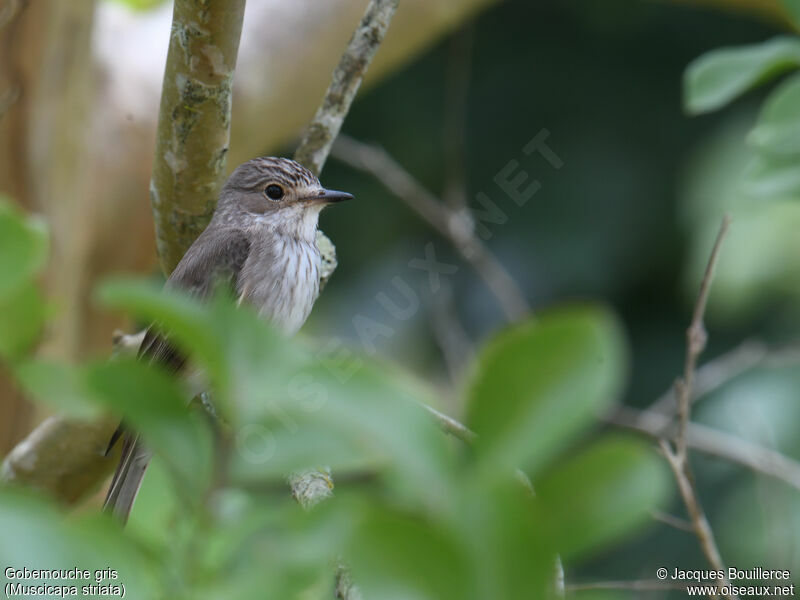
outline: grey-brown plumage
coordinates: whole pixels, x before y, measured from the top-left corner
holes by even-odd
[[[295,333],[308,317],[319,291],[320,256],[315,240],[319,212],[328,204],[351,198],[350,194],[323,189],[317,178],[300,164],[287,159],[262,157],[244,163],[234,171],[221,190],[217,209],[209,225],[189,249],[168,279],[165,287],[182,289],[200,298],[206,298],[220,281],[228,285],[240,300],[254,306],[262,316],[287,335]],[[135,434],[128,432],[124,434],[122,455],[107,495],[104,508],[123,520],[127,519],[151,456]],[[139,351],[139,358],[159,363],[174,371],[184,370],[187,359],[169,343],[168,333],[154,325],[148,329]]]

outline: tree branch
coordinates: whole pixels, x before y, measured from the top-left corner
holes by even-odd
[[[334,157],[357,169],[370,173],[421,217],[427,223],[452,243],[455,248],[476,271],[496,298],[509,321],[517,320],[529,313],[529,307],[523,293],[502,264],[475,234],[468,219],[437,198],[400,165],[382,148],[370,145],[345,136],[340,136],[333,149]]]
[[[455,437],[468,444],[472,444],[477,437],[476,433],[455,419],[447,415],[428,405],[422,404],[421,406],[428,412],[440,428],[445,432]]]
[[[87,267],[87,199],[91,191],[90,145],[86,141],[93,119],[91,104],[95,87],[94,70],[86,68],[91,61],[93,23],[95,8],[94,0],[75,0],[71,2],[41,0],[37,2],[0,2],[0,94],[0,189],[22,206],[43,216],[50,231],[50,258],[43,281],[50,292],[56,291],[60,302],[71,310],[55,311],[41,350],[50,358],[74,358],[80,345],[85,313],[77,307],[83,305]],[[34,407],[15,385],[8,369],[0,369],[0,455],[7,455],[34,424]]]
[[[398,0],[370,0],[360,23],[354,32],[346,49],[333,73],[331,81],[323,99],[296,150],[294,158],[317,175],[320,174],[367,70],[385,36],[398,4]],[[335,247],[331,241],[323,232],[318,230],[316,238],[322,261],[321,278],[321,288],[325,285],[338,264]]]
[[[293,157],[317,175],[321,172],[333,145],[369,66],[384,38],[398,5],[398,0],[370,0],[362,19],[352,36],[346,49],[333,73],[331,82],[319,107]],[[292,495],[305,510],[332,496],[334,484],[329,468],[325,467],[292,474],[289,479]],[[361,593],[353,583],[349,569],[345,564],[338,564],[335,573],[335,598],[342,600],[361,600]],[[335,247],[328,237],[318,230],[316,241],[322,260],[321,287],[325,284],[337,266]]]
[[[473,344],[458,317],[453,295],[452,286],[447,282],[443,281],[439,291],[432,298],[432,308],[430,318],[430,326],[434,337],[440,350],[452,382],[458,382],[465,367],[472,363],[475,353]]]
[[[205,3],[188,0],[175,0],[172,27],[163,85],[157,130],[157,137],[150,191],[159,257],[165,274],[171,273],[185,252],[207,225],[215,209],[219,190],[226,175],[226,160],[230,136],[232,84],[243,20],[245,0],[229,0]]]
[[[655,520],[663,523],[678,530],[690,533],[694,532],[692,524],[684,519],[683,519],[662,511],[655,510],[650,512],[652,517]]]
[[[360,24],[353,34],[346,50],[333,73],[332,79],[323,100],[310,124],[295,154],[295,159],[316,174],[320,173],[324,165],[367,70],[385,36],[398,4],[398,0],[370,0]]]
[[[728,231],[730,223],[730,217],[726,214],[723,219],[701,282],[701,286],[694,309],[691,323],[686,333],[687,339],[687,345],[683,376],[675,382],[678,407],[679,427],[677,431],[675,440],[678,456],[682,463],[686,464],[686,433],[690,416],[692,389],[696,368],[697,359],[705,348],[708,336],[703,321],[714,272],[717,263],[721,245]]]
[[[687,468],[685,460],[672,447],[668,441],[661,439],[659,443],[659,447],[666,458],[675,477],[680,493],[685,505],[692,524],[693,531],[699,542],[701,548],[708,561],[715,570],[725,571],[724,564],[716,543],[713,531],[702,507],[691,474]],[[727,595],[726,597],[733,599],[736,595]],[[727,585],[727,580],[723,579],[723,585]]]
[[[678,425],[675,435],[674,447],[665,439],[659,439],[659,447],[667,460],[678,485],[679,491],[691,521],[695,535],[706,558],[715,570],[724,570],[724,564],[717,546],[713,532],[700,502],[688,458],[688,432],[691,406],[692,386],[695,374],[697,359],[704,349],[707,341],[707,333],[704,326],[703,320],[715,268],[721,246],[729,228],[730,218],[726,213],[723,219],[702,280],[691,323],[687,331],[687,345],[683,376],[677,380],[675,385],[678,404]],[[734,594],[727,598],[737,598]]]
[[[363,17],[333,73],[331,82],[319,107],[293,157],[319,176],[369,66],[384,38],[398,5],[398,0],[370,0]],[[303,508],[308,509],[332,495],[334,484],[330,471],[327,467],[323,469],[307,470],[291,475],[289,481],[293,496]],[[353,583],[349,568],[344,564],[338,564],[335,573],[335,597],[340,600],[361,600],[362,596],[357,586]],[[323,232],[318,230],[316,241],[322,260],[321,287],[325,284],[337,266],[335,247]]]
[[[165,272],[171,270],[213,213],[219,186],[223,176],[230,124],[230,88],[245,0],[233,0],[204,8],[189,0],[176,0],[174,11],[174,21],[165,76],[152,185],[152,199],[160,255]],[[55,416],[36,428],[6,459],[3,465],[2,480],[45,488],[54,498],[72,504],[97,487],[115,465],[115,456],[104,456],[108,440],[118,424],[112,419],[82,422]],[[327,106],[333,107],[339,128],[369,62],[354,56],[352,42],[345,56],[364,66],[359,70],[337,69],[329,93],[346,92],[346,101],[326,98],[320,109],[323,123],[331,123],[322,110]],[[323,235],[318,241],[323,257],[321,276],[324,283],[336,267],[335,248]],[[354,37],[355,46],[374,55],[378,45],[362,43],[361,37],[374,30],[374,25],[362,21]],[[115,352],[126,353],[137,347],[138,337],[114,333]],[[376,3],[383,9],[367,14],[383,20],[380,28],[388,25],[385,1]],[[309,147],[321,167],[330,149]],[[302,489],[293,487],[293,493],[302,495]]]
[[[685,590],[687,586],[683,583],[657,580],[636,580],[634,581],[604,581],[581,583],[569,583],[565,585],[566,592],[572,593],[580,591],[601,590],[645,591],[674,590]]]
[[[213,211],[224,171],[230,127],[231,84],[242,25],[245,0],[209,3],[175,0],[172,31],[164,81],[151,188],[151,196],[159,253],[165,272],[170,272],[206,224]],[[116,457],[104,455],[111,435],[117,426],[116,419],[106,418],[88,422],[55,416],[42,423],[5,458],[1,476],[4,481],[22,483],[43,489],[62,502],[75,503],[99,485],[116,463]],[[115,336],[115,352],[127,352],[129,336]],[[87,263],[68,253],[65,259],[78,265]],[[63,180],[44,177],[53,186]],[[74,215],[85,216],[86,211],[73,211]],[[70,272],[71,279],[85,280]],[[55,197],[63,196],[64,184]],[[69,3],[58,3],[59,7],[73,6]],[[80,69],[88,74],[83,60]],[[83,169],[67,169],[81,174]]]
[[[778,452],[753,443],[734,435],[695,423],[690,423],[687,432],[687,444],[688,448],[707,454],[778,480],[800,491],[800,463]],[[671,417],[651,410],[640,411],[629,407],[618,407],[613,413],[604,418],[607,423],[635,431],[656,439],[666,438],[674,435],[676,426]]]
[[[776,368],[784,366],[800,364],[800,347],[793,345],[772,349],[757,340],[749,340],[697,368],[691,392],[690,400],[692,404],[744,373],[759,366]],[[676,391],[674,385],[658,398],[647,410],[664,414],[674,414],[676,410]]]
[[[3,462],[0,478],[3,482],[23,485],[41,490],[64,503],[73,504],[95,491],[113,469],[119,456],[118,449],[106,456],[105,452],[112,435],[119,424],[118,419],[110,417],[93,421],[80,421],[57,415],[45,420],[10,452]]]
[[[68,418],[61,415],[55,415],[42,422],[5,457],[0,472],[0,481],[36,488],[46,492],[55,499],[66,504],[75,504],[97,489],[117,464],[121,445],[117,444],[110,453],[106,454],[109,440],[119,425],[119,419],[109,416],[87,421]],[[135,356],[145,332],[129,335],[115,330],[113,337],[113,356]]]
[[[473,25],[468,25],[454,35],[450,43],[448,61],[445,74],[445,112],[443,122],[445,181],[442,196],[448,206],[455,211],[460,211],[466,214],[467,205],[466,198],[466,166],[465,155],[469,89],[472,63]]]

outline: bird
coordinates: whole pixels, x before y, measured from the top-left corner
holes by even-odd
[[[316,242],[319,214],[326,206],[353,198],[353,194],[324,188],[314,174],[298,162],[286,158],[260,157],[243,163],[234,170],[221,188],[216,209],[208,225],[186,252],[165,283],[165,288],[179,290],[201,299],[209,297],[220,283],[229,287],[239,303],[246,302],[283,335],[291,336],[299,330],[309,315],[319,292],[321,256]],[[119,437],[123,437],[121,456],[106,496],[103,509],[125,523],[130,513],[151,456],[138,436],[121,425],[109,443],[109,451]],[[148,327],[138,352],[138,359],[159,364],[170,371],[186,375],[188,358],[169,343],[169,334],[155,324]]]

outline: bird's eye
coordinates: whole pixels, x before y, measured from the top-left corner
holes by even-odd
[[[284,195],[284,191],[282,187],[275,184],[268,185],[265,190],[265,193],[270,200],[277,201],[281,199]]]

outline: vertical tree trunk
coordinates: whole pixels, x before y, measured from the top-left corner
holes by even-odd
[[[168,274],[173,270],[191,244],[207,225],[215,209],[218,193],[226,174],[225,168],[230,136],[232,84],[243,20],[245,0],[230,0],[211,2],[196,0],[175,0],[172,31],[163,83],[151,187],[151,200],[155,223],[158,252],[163,270]]]
[[[86,202],[88,195],[87,152],[89,104],[93,94],[90,44],[94,0],[40,0],[28,2],[16,0],[6,4],[6,21],[0,33],[2,60],[0,67],[0,95],[7,110],[0,121],[0,190],[27,209],[41,213],[48,219],[52,236],[52,254],[46,280],[50,289],[59,291],[56,299],[59,310],[47,339],[48,352],[63,357],[73,356],[80,345],[83,311],[74,309],[83,305],[88,234],[82,226],[86,221]],[[0,453],[5,453],[29,430],[33,410],[4,374],[0,374]]]

